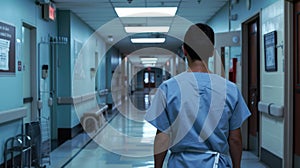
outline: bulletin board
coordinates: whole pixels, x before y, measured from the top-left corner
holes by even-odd
[[[14,74],[15,72],[15,27],[2,22],[0,22],[0,74]]]
[[[265,71],[270,72],[277,71],[277,47],[276,49],[277,41],[277,32],[275,31],[268,33],[264,35],[264,45],[265,63]]]

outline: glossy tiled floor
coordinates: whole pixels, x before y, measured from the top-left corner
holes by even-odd
[[[138,108],[130,107],[127,103],[118,110],[123,112],[121,113],[115,112],[110,121],[101,131],[93,135],[89,135],[82,133],[73,139],[66,142],[60,146],[51,153],[51,165],[48,167],[83,168],[130,168],[134,167],[139,168],[149,168],[153,167],[153,159],[152,154],[153,142],[156,129],[143,120],[144,112],[142,109],[148,106],[149,102],[147,94],[138,94],[130,100],[138,100],[133,104],[142,104],[144,107]],[[243,151],[242,168],[265,168],[265,166],[259,162],[256,156],[249,152]]]

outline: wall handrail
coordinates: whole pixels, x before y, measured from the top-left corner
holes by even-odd
[[[98,90],[99,97],[100,96],[104,96],[108,94],[109,92],[109,90],[108,89],[104,89],[102,90]]]
[[[261,113],[265,113],[269,115],[274,117],[278,117],[282,118],[284,115],[284,106],[275,104],[276,103],[268,103],[260,101],[258,104],[258,109]]]
[[[58,97],[57,99],[57,103],[60,105],[71,105],[78,104],[91,100],[95,99],[96,95],[96,93],[94,92],[86,95],[85,95],[73,97]]]
[[[0,124],[14,120],[26,117],[27,115],[27,111],[26,107],[19,107],[21,108],[16,108],[4,111],[0,111]]]

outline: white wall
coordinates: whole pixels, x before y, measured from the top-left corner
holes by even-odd
[[[70,59],[72,82],[71,80],[72,90],[71,96],[74,97],[90,95],[95,93],[96,75],[96,71],[98,68],[98,62],[105,59],[106,45],[104,41],[101,36],[96,33],[84,23],[74,14],[71,15],[71,51]],[[98,103],[95,95],[95,99],[88,101],[83,103],[75,104],[75,109],[72,109],[71,116],[71,128],[79,124],[79,120],[83,113],[90,110],[94,107],[96,107]],[[82,47],[77,56],[75,50],[75,41],[82,41]],[[103,80],[101,82],[105,83],[107,81]],[[90,70],[94,67],[94,71]],[[97,58],[95,57],[97,52]]]
[[[277,31],[279,44],[284,40],[284,0],[252,0],[252,4],[250,9],[247,9],[246,0],[239,0],[238,3],[232,5],[231,14],[238,14],[237,20],[232,21],[228,25],[228,13],[229,11],[224,8],[213,17],[208,23],[210,25],[216,30],[216,32],[228,31],[230,26],[230,31],[237,30],[241,30],[241,23],[249,19],[257,13],[261,12],[261,26],[262,34],[275,30]],[[261,39],[261,63],[260,67],[261,71],[261,101],[268,103],[274,103],[277,105],[284,105],[284,82],[283,61],[284,57],[282,54],[282,49],[278,48],[278,72],[265,72],[264,63],[265,63],[264,54],[263,42]],[[283,159],[283,139],[284,141],[283,132],[283,119],[271,117],[267,115],[263,114],[261,117],[261,126],[260,130],[261,134],[261,146],[265,149],[279,157]]]
[[[72,96],[76,97],[81,96],[93,94],[95,93],[96,76],[96,72],[98,64],[94,60],[102,60],[104,56],[105,52],[105,44],[102,40],[97,34],[92,34],[85,43],[79,55],[75,60],[71,61],[75,63],[73,72],[72,89]],[[84,112],[88,111],[92,108],[97,106],[98,102],[97,103],[96,98],[92,100],[84,103],[75,104],[75,113],[72,113],[71,120],[71,128],[79,124],[79,119]],[[91,70],[93,67],[96,71]],[[98,56],[96,59],[96,51]],[[105,83],[105,80],[101,81]]]
[[[241,25],[240,23],[244,22],[244,21],[249,19],[252,16],[260,12],[261,10],[278,1],[279,0],[251,0],[251,4],[249,10],[247,7],[247,1],[249,0],[238,0],[238,2],[237,4],[233,4],[232,6],[231,15],[236,14],[238,15],[237,20],[232,20],[230,23],[230,30],[241,30]]]
[[[227,2],[222,9],[218,12],[217,13],[213,18],[208,21],[208,24],[214,29],[215,33],[224,32],[228,32],[229,30],[229,10],[228,6],[229,6]]]
[[[277,48],[277,52],[278,58],[277,57],[278,70],[275,72],[265,72],[265,57],[264,50],[263,35],[272,31],[277,30],[277,44],[284,44],[284,0],[279,0],[279,1],[262,10],[261,21],[261,28],[262,32],[261,41],[261,66],[260,64],[261,72],[261,101],[267,103],[273,103],[277,105],[284,105],[284,80],[283,63],[284,57],[283,52],[283,48]],[[279,157],[283,159],[283,146],[284,142],[283,129],[283,118],[275,118],[270,116],[266,114],[261,114],[261,146]]]

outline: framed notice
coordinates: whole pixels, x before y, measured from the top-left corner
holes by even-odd
[[[15,72],[15,27],[4,23],[0,22],[0,74],[14,74]]]
[[[274,31],[269,33],[268,33],[264,35],[264,45],[265,63],[265,70],[268,72],[277,71],[277,46],[276,48],[277,42],[277,35],[276,31]]]

